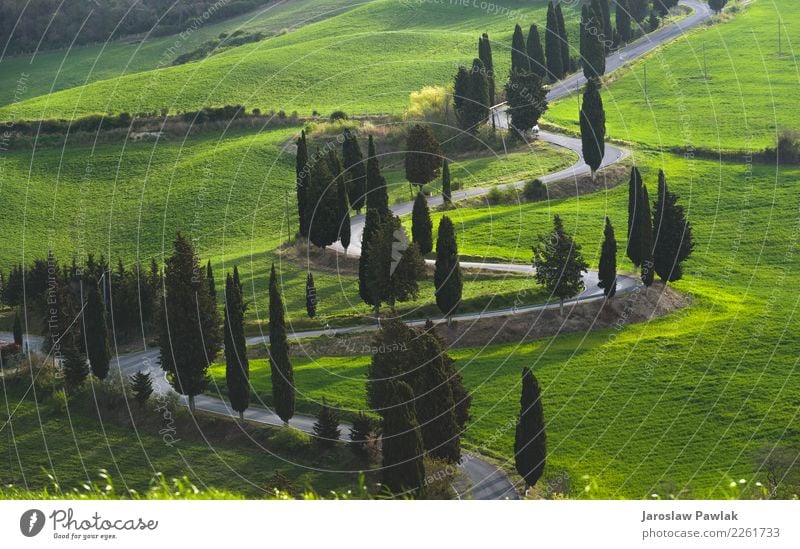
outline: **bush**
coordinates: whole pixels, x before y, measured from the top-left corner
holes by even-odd
[[[796,164],[800,163],[800,132],[788,128],[784,128],[779,131],[777,142],[777,158],[781,164]]]
[[[311,440],[309,435],[299,430],[292,427],[283,426],[269,439],[276,451],[280,451],[289,454],[302,453],[307,451],[311,445]]]
[[[547,189],[543,182],[538,179],[533,179],[535,180],[526,181],[523,188],[522,194],[526,201],[536,201],[545,200],[547,197]]]
[[[338,110],[331,113],[330,117],[330,121],[333,122],[341,120],[348,120],[348,116],[344,111]]]

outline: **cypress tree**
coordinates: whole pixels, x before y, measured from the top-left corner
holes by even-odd
[[[467,122],[468,115],[465,107],[470,101],[471,78],[469,72],[465,66],[460,66],[454,78],[453,105],[456,116],[462,129],[468,127]]]
[[[84,315],[84,324],[86,349],[92,373],[100,380],[105,379],[109,371],[110,355],[107,334],[106,311],[100,295],[100,291],[96,280],[90,275],[87,284],[87,297]]]
[[[452,204],[452,199],[451,180],[450,176],[449,163],[447,159],[443,159],[442,176],[442,194],[443,200],[446,205]]]
[[[520,72],[528,72],[530,69],[530,62],[527,54],[527,50],[522,29],[520,25],[516,23],[512,39],[511,62],[511,73]]]
[[[337,444],[341,436],[339,417],[338,411],[330,406],[324,400],[318,413],[316,421],[313,426],[313,430],[315,437],[315,442],[320,448],[328,450],[334,448]]]
[[[727,4],[728,0],[709,0],[708,2],[709,6],[715,13],[719,14]]]
[[[646,185],[642,184],[637,215],[640,219],[636,223],[640,235],[635,239],[635,244],[639,246],[638,258],[639,256],[642,266],[641,274],[644,281],[647,276],[651,276],[644,268],[645,264],[653,258],[653,231],[652,220],[649,196]]]
[[[164,272],[164,294],[161,315],[159,343],[161,367],[167,374],[167,379],[178,393],[188,396],[190,410],[194,411],[194,397],[204,391],[208,382],[208,367],[220,350],[222,337],[217,309],[209,293],[209,285],[202,273],[198,259],[190,242],[178,232],[174,245],[173,255],[166,260]]]
[[[416,124],[408,129],[406,141],[406,151],[404,161],[406,179],[412,184],[418,186],[420,193],[423,186],[438,177],[442,161],[442,153],[440,145],[429,127]]]
[[[617,245],[612,225],[608,217],[605,218],[604,238],[601,249],[598,278],[598,286],[604,290],[604,295],[609,299],[615,296],[617,284],[617,268],[616,263]]]
[[[426,255],[431,252],[433,248],[432,229],[432,224],[429,207],[427,201],[422,192],[418,192],[413,206],[412,215],[412,241],[417,244],[422,255]]]
[[[479,41],[479,58],[484,65],[486,72],[487,82],[489,93],[489,98],[490,106],[495,106],[495,96],[496,88],[491,43],[487,33],[484,33]]]
[[[417,246],[409,243],[408,237],[398,217],[392,215],[383,220],[369,243],[369,258],[367,264],[367,287],[377,316],[381,302],[386,302],[393,308],[396,301],[407,301],[416,297],[418,293],[418,281],[424,274],[424,262]]]
[[[134,399],[140,406],[144,405],[153,393],[152,379],[149,372],[140,371],[129,377]]]
[[[453,223],[448,216],[442,216],[439,225],[436,246],[436,255],[434,281],[437,307],[447,317],[448,325],[451,323],[452,317],[457,311],[461,303],[463,284],[458,254],[458,250],[454,227]]]
[[[561,63],[562,71],[558,78],[563,78],[566,74],[570,72],[572,63],[570,57],[568,35],[566,29],[564,18],[560,3],[555,3],[555,14],[558,32],[562,63]]]
[[[540,479],[544,471],[546,460],[546,437],[544,415],[541,399],[541,391],[537,379],[528,367],[524,367],[522,373],[522,387],[520,403],[520,411],[516,427],[514,448],[516,469],[525,481],[525,494]]]
[[[643,22],[650,13],[650,0],[627,0],[629,7],[632,21],[639,23]]]
[[[244,315],[246,308],[241,292],[241,288],[232,275],[228,274],[226,278],[225,297],[224,330],[225,342],[226,380],[231,408],[239,413],[239,418],[243,419],[244,412],[249,406],[250,393],[249,372],[249,363],[244,332]]]
[[[549,235],[539,235],[537,244],[533,247],[534,257],[533,263],[536,270],[535,276],[538,282],[553,296],[557,297],[560,301],[562,313],[564,300],[576,296],[584,289],[583,277],[582,273],[586,272],[588,267],[580,252],[581,247],[565,231],[560,216],[554,215],[554,229]]]
[[[389,212],[388,203],[388,194],[385,178],[381,175],[379,161],[377,157],[373,138],[370,134],[369,138],[367,168],[366,172],[367,186],[367,194],[366,201],[367,209],[376,209],[381,216]]]
[[[307,275],[306,286],[306,309],[309,318],[314,318],[316,314],[317,300],[317,296],[312,273],[309,271]]]
[[[345,251],[345,256],[350,245],[351,235],[350,206],[347,189],[348,189],[347,177],[343,171],[337,179],[337,201],[338,223],[338,237],[341,244]]]
[[[548,3],[546,32],[545,35],[545,50],[548,76],[551,82],[555,82],[559,80],[564,72],[559,28],[554,6],[552,1]]]
[[[517,131],[517,135],[521,137],[538,123],[539,119],[548,108],[547,97],[547,92],[540,78],[531,72],[512,72],[505,88],[507,101],[509,106],[508,111],[510,118],[510,125]]]
[[[353,209],[359,214],[366,203],[367,191],[367,187],[366,168],[356,134],[351,129],[347,128],[344,132],[344,140],[342,144],[342,160],[344,169],[349,178],[349,202]]]
[[[14,343],[22,349],[23,343],[23,332],[20,318],[18,310],[15,313],[15,317],[13,327],[13,337]]]
[[[89,369],[86,363],[85,357],[77,348],[72,345],[68,345],[64,350],[63,371],[65,386],[69,392],[74,392],[84,383],[89,374]]]
[[[210,260],[208,260],[206,267],[206,278],[208,283],[209,289],[209,295],[215,304],[217,301],[217,297],[215,281]],[[121,267],[121,261],[120,264]]]
[[[664,173],[660,170],[658,196],[653,214],[653,223],[655,234],[655,250],[653,256],[654,270],[665,283],[680,280],[682,276],[682,263],[692,254],[694,243],[691,225],[686,218],[683,207],[678,202],[679,196],[669,191]]]
[[[601,14],[598,13],[599,8],[595,1],[591,6],[587,5],[583,6],[581,14],[581,41],[580,45],[583,70],[584,76],[588,79],[598,78],[605,73],[606,51],[604,41],[604,36],[597,31],[602,27]]]
[[[639,238],[641,234],[640,224],[641,216],[637,213],[641,208],[641,199],[642,179],[639,170],[634,166],[631,170],[628,193],[628,239],[626,251],[626,255],[632,262],[635,267],[641,266],[643,259],[640,254],[642,248],[639,243]]]
[[[298,213],[298,221],[299,231],[302,236],[307,237],[306,200],[306,196],[310,170],[306,136],[303,129],[301,135],[296,142],[297,146],[296,165],[296,189]]]
[[[293,370],[288,353],[288,344],[284,316],[284,307],[278,284],[274,263],[271,269],[269,285],[269,347],[271,374],[272,393],[275,412],[286,425],[295,412],[295,390],[293,376]]]
[[[363,459],[368,456],[368,443],[374,432],[374,425],[372,419],[360,411],[355,418],[353,418],[349,436],[351,442],[349,446],[357,458]]]
[[[547,77],[547,67],[539,33],[537,25],[533,24],[530,27],[526,44],[526,52],[531,72],[535,73],[541,80]]]
[[[390,390],[391,404],[384,416],[382,437],[383,443],[382,479],[384,484],[392,494],[404,496],[411,495],[421,498],[425,495],[424,483],[425,473],[423,461],[424,451],[421,435],[414,407],[414,395],[410,385],[401,381],[392,381]]]
[[[656,10],[660,16],[664,17],[669,14],[670,9],[677,6],[679,0],[653,0],[653,4]]]
[[[359,258],[359,294],[362,300],[369,305],[375,307],[374,301],[370,292],[370,288],[368,268],[370,260],[370,249],[373,245],[372,242],[381,224],[381,216],[377,209],[367,209],[364,228],[362,232],[361,249],[361,254]]]
[[[605,116],[602,99],[599,90],[600,83],[595,79],[589,79],[583,96],[580,114],[580,123],[582,146],[584,160],[591,170],[591,178],[595,179],[597,170],[601,165],[605,151]]]
[[[459,428],[459,432],[463,432],[466,424],[470,417],[469,412],[472,398],[463,383],[463,377],[455,365],[455,361],[444,351],[441,355],[443,364],[452,393],[455,405],[455,416],[457,424]],[[437,338],[440,347],[445,348],[444,341],[437,333],[433,324],[430,320],[427,320],[424,329],[425,333]]]
[[[411,352],[412,343],[417,334],[414,330],[397,318],[393,318],[384,322],[376,333],[372,344],[374,348],[387,350],[387,352],[373,353],[367,369],[367,381],[366,385],[367,401],[369,408],[379,415],[385,420],[393,401],[392,382],[398,380],[407,380],[407,374],[416,370],[418,362]]]
[[[308,238],[311,243],[323,249],[339,239],[339,228],[337,191],[334,181],[334,177],[330,169],[330,162],[326,159],[319,159],[311,168],[306,198],[306,219],[308,231]]]
[[[616,11],[615,13],[617,34],[619,42],[624,45],[628,43],[631,39],[631,35],[632,31],[631,26],[631,12],[629,4],[629,0],[616,0]]]
[[[468,100],[464,102],[462,107],[463,129],[472,133],[476,133],[480,126],[485,123],[490,114],[489,93],[486,71],[484,66],[480,59],[474,58],[472,68],[470,74],[470,83],[468,96]]]
[[[593,0],[593,6],[596,6],[595,10],[602,24],[602,34],[600,40],[604,57],[608,52],[613,41],[613,28],[611,22],[609,0]]]

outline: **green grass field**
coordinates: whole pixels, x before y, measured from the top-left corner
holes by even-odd
[[[800,30],[800,18],[796,17],[796,3],[789,0],[754,1],[728,22],[694,30],[631,65],[612,78],[613,82],[603,93],[608,136],[650,148],[691,152],[697,149],[752,153],[775,144],[778,128],[798,127],[800,118],[789,91],[797,86],[798,72],[797,57],[792,39]],[[552,106],[546,116],[548,120],[572,130],[578,130],[576,97],[569,97]],[[778,13],[782,31],[782,56],[778,55]],[[644,66],[647,70],[647,98],[644,92]],[[708,79],[704,79],[704,63],[707,63]]]

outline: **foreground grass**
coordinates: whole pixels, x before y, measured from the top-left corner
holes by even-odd
[[[798,127],[800,120],[791,92],[798,84],[797,60],[789,39],[800,31],[800,18],[793,0],[754,1],[730,21],[689,32],[614,76],[613,82],[603,93],[608,137],[639,143],[655,149],[663,148],[691,152],[697,149],[751,153],[775,144],[777,131],[781,127]],[[545,118],[559,125],[578,131],[576,97],[571,97],[552,105]],[[778,21],[782,31],[783,55],[778,56]],[[644,66],[647,70],[647,98],[644,92]],[[704,78],[704,62],[708,68],[708,79]]]

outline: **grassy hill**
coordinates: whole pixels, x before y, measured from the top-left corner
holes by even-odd
[[[199,62],[104,80],[0,108],[0,120],[15,117],[26,119],[62,118],[107,112],[158,112],[163,108],[176,112],[207,106],[239,103],[251,108],[311,114],[314,110],[327,114],[338,108],[353,113],[398,112],[406,105],[409,93],[425,85],[450,83],[459,64],[468,64],[477,55],[477,39],[481,32],[488,31],[494,42],[495,67],[499,74],[507,74],[510,64],[510,42],[515,23],[520,22],[525,28],[532,23],[545,24],[545,1],[503,0],[497,4],[513,12],[491,13],[475,7],[446,3],[376,0],[356,6],[346,12],[272,39],[235,48]],[[568,32],[577,45],[577,21],[567,16]]]

